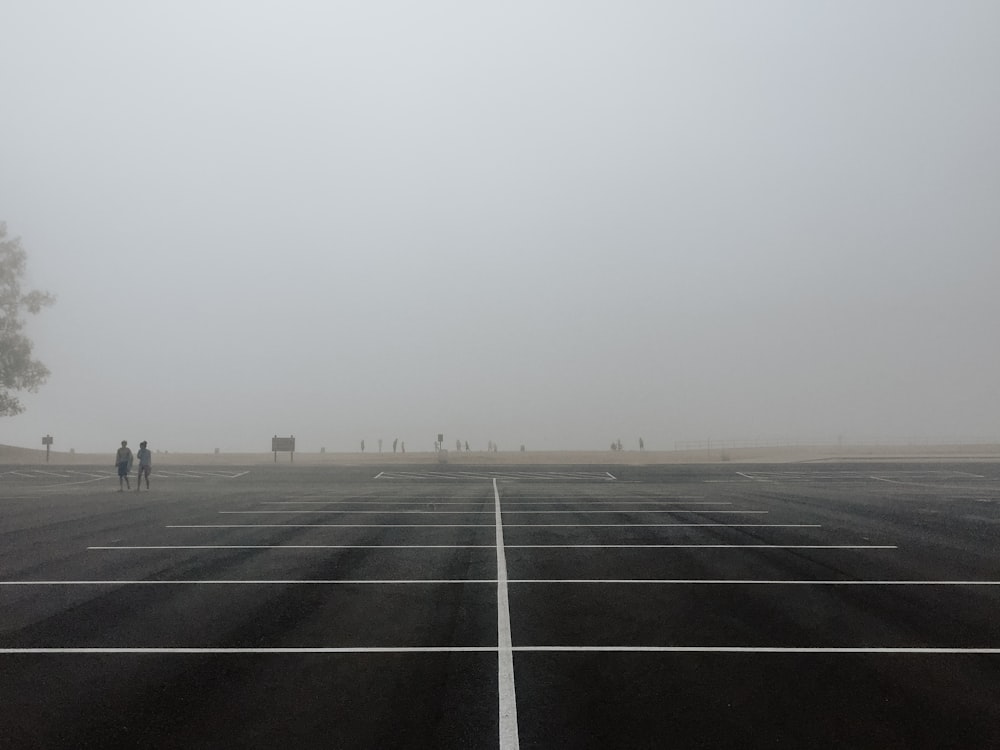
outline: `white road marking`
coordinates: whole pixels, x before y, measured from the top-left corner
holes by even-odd
[[[602,514],[668,514],[691,513],[740,514],[765,514],[769,511],[753,510],[716,510],[708,508],[702,509],[630,509],[603,510],[522,510],[506,511],[507,515],[563,514],[575,514],[579,515]],[[690,505],[695,503],[684,503]]]
[[[498,582],[494,579],[410,579],[400,580],[350,579],[341,580],[323,579],[258,579],[254,580],[74,580],[52,581],[0,581],[0,586],[98,586],[153,585],[427,585],[450,584],[485,584],[494,585]]]
[[[112,478],[111,474],[104,476],[100,476],[92,479],[69,482],[65,482],[41,486],[37,489],[47,489],[56,488],[79,485],[97,482],[100,481],[104,481]]]
[[[756,647],[732,646],[549,646],[518,646],[514,650],[520,652],[651,652],[674,653],[758,653],[841,654],[1000,654],[1000,648],[899,647],[774,647],[762,646]]]
[[[499,737],[501,750],[517,750],[519,743],[512,651],[512,643],[507,583],[507,570],[504,550],[503,527],[497,482],[494,477],[493,484],[495,507],[497,570],[498,638]]]
[[[90,550],[180,550],[184,549],[193,550],[222,549],[472,549],[476,548],[487,549],[494,549],[494,545],[158,545],[156,546],[91,546],[86,548]]]
[[[901,586],[986,587],[1000,586],[1000,581],[934,580],[776,580],[754,579],[507,579],[508,585],[532,584],[553,585],[579,584],[584,585],[756,585],[844,586]],[[0,581],[0,586],[107,586],[146,585],[433,585],[446,584],[495,585],[500,582],[495,579],[250,579],[148,580],[49,580],[27,581]]]
[[[814,647],[728,646],[583,646],[517,646],[510,649],[515,652],[592,652],[701,653],[752,653],[757,654],[780,653],[803,654],[901,654],[924,655],[1000,655],[1000,648],[902,647]],[[440,647],[257,647],[244,648],[154,647],[0,648],[0,655],[35,654],[98,654],[115,655],[138,654],[283,654],[430,653],[489,653],[503,650],[493,646],[446,646]],[[508,750],[519,746],[500,744]]]
[[[506,548],[529,549],[805,549],[828,550],[894,550],[898,548],[894,545],[780,545],[758,544],[546,544],[510,544]],[[116,546],[87,546],[87,550],[97,551],[156,550],[210,550],[233,549],[494,549],[494,545],[172,545]]]
[[[515,524],[507,523],[507,528],[551,528],[555,527],[572,528],[658,528],[683,527],[688,528],[697,527],[730,528],[822,528],[821,524],[734,524],[712,523],[661,523],[639,524]]]
[[[291,509],[287,510],[277,510],[219,511],[220,514],[338,514],[379,514],[383,515],[412,514],[429,515],[452,514],[467,515],[492,514],[492,511],[438,511],[416,510],[306,510]]]
[[[1000,581],[952,581],[890,580],[754,580],[732,579],[510,579],[509,584],[602,584],[623,585],[642,584],[665,585],[798,585],[808,586],[1000,586]]]
[[[607,472],[553,472],[499,471],[479,472],[411,471],[381,472],[378,478],[385,479],[444,479],[448,480],[501,478],[514,480],[525,479],[551,480],[598,481],[607,482],[616,478]]]
[[[256,510],[234,511],[219,511],[220,514],[382,514],[418,514],[425,515],[450,514],[473,515],[490,513],[490,511],[417,510],[354,510],[334,509],[312,510],[290,509],[286,510]],[[636,510],[620,509],[618,510],[523,510],[507,511],[507,515],[524,514],[532,515],[543,514],[574,514],[578,515],[599,514],[642,514],[663,513],[676,514],[685,513],[744,514],[765,514],[769,511],[757,510],[724,510],[702,509]]]
[[[216,524],[194,525],[169,525],[164,528],[295,528],[493,528],[494,524],[321,524]]]
[[[427,500],[394,501],[372,500],[324,500],[260,501],[263,505],[343,505],[347,504],[369,506],[377,505],[408,506],[448,505],[453,506],[472,506],[479,507],[488,502],[489,498],[483,498],[478,501],[449,501]],[[384,512],[392,512],[390,509]]]
[[[371,506],[375,505],[412,506],[482,506],[489,498],[482,498],[481,500],[459,501],[429,500],[390,501],[376,500],[304,500],[260,501],[265,505],[356,505]],[[616,500],[600,501],[596,500],[572,501],[512,501],[505,504],[509,506],[544,506],[555,505],[580,507],[605,505],[626,506],[649,505],[721,506],[731,506],[733,502],[721,501]],[[628,512],[627,508],[618,508],[624,512]]]
[[[846,550],[868,549],[877,550],[895,550],[898,546],[892,545],[782,545],[760,544],[576,544],[542,544],[528,545],[508,544],[507,548],[532,549],[669,549],[803,549]]]
[[[8,655],[19,654],[204,654],[326,654],[349,653],[417,653],[496,652],[497,648],[493,646],[448,646],[446,647],[338,647],[214,648],[184,647],[167,647],[69,648],[0,648],[0,654]]]
[[[822,524],[734,524],[712,523],[663,523],[641,524],[508,524],[504,525],[509,528],[693,528],[700,527],[723,528],[822,528]],[[225,524],[169,525],[164,528],[182,528],[187,529],[206,528],[493,528],[495,524],[325,524],[321,523],[301,524],[284,523],[286,524]]]

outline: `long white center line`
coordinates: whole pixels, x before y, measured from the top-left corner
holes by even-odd
[[[507,569],[504,550],[503,529],[497,480],[493,478],[495,505],[496,542],[497,567],[498,647],[499,731],[500,750],[518,750],[519,746],[511,632],[507,580]]]

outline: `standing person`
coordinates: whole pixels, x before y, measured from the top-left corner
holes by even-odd
[[[151,460],[152,456],[151,452],[147,447],[147,441],[140,442],[140,448],[136,455],[139,462],[137,480],[137,485],[136,492],[140,491],[141,482],[144,476],[148,491],[150,488],[149,479],[151,471]]]
[[[128,474],[131,468],[133,460],[133,455],[131,451],[127,446],[127,441],[123,440],[121,443],[121,447],[117,450],[115,464],[117,468],[120,485],[119,492],[123,491],[122,484],[130,489]]]

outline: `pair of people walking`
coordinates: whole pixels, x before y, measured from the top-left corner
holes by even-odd
[[[119,492],[123,491],[123,485],[130,490],[129,475],[133,462],[133,454],[127,445],[127,441],[123,440],[116,454],[115,463],[118,473],[120,487]],[[136,491],[140,491],[142,478],[145,477],[146,487],[150,490],[151,452],[147,446],[147,441],[142,441],[136,456],[139,462]]]

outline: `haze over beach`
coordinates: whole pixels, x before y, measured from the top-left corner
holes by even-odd
[[[35,448],[50,433],[58,450],[111,453],[122,439],[173,452],[267,452],[272,435],[296,435],[299,451],[376,451],[400,438],[410,451],[430,450],[438,433],[482,451],[493,440],[504,450],[605,450],[613,439],[659,451],[696,440],[1000,440],[1000,293],[1000,4],[993,2],[522,2],[488,5],[432,1],[420,3],[16,3],[5,9],[0,61],[0,218],[28,252],[26,287],[54,292],[58,302],[30,319],[28,332],[52,376],[17,416],[0,419],[0,444]]]

